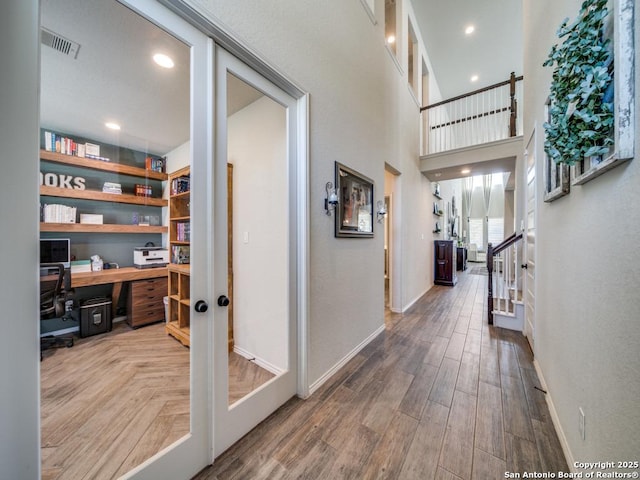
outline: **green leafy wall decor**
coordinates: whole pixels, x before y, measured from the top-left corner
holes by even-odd
[[[614,115],[613,92],[613,53],[610,35],[605,34],[606,20],[609,13],[606,0],[586,0],[582,5],[577,19],[569,25],[568,18],[563,21],[557,32],[558,37],[565,40],[560,44],[553,46],[543,66],[554,66],[550,96],[549,119],[543,126],[546,132],[544,147],[546,153],[556,162],[572,165],[588,157],[607,154],[613,144]]]

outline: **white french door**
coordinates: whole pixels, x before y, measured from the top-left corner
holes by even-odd
[[[210,392],[209,388],[211,375],[210,364],[212,348],[212,309],[198,314],[193,307],[198,299],[211,304],[210,296],[212,291],[212,262],[211,247],[213,240],[211,225],[213,199],[210,164],[213,148],[211,111],[213,103],[210,84],[211,78],[209,73],[213,67],[213,41],[205,35],[153,0],[119,0],[119,1],[182,41],[190,48],[190,132],[189,153],[191,173],[191,246],[190,295],[191,301],[190,326],[190,428],[186,435],[126,474],[122,478],[155,480],[161,478],[190,479],[212,461]]]
[[[213,403],[214,457],[220,454],[296,393],[298,372],[297,325],[299,310],[299,219],[304,216],[300,202],[297,133],[298,112],[297,101],[257,72],[221,48],[217,48],[215,66],[215,214],[214,277],[216,305],[212,306],[214,313],[214,374]],[[241,368],[253,368],[264,380],[243,390],[230,370],[230,358]],[[232,180],[227,176],[232,164]],[[228,324],[232,307],[232,325]],[[229,352],[232,330],[233,346]],[[231,297],[226,307],[225,297]]]

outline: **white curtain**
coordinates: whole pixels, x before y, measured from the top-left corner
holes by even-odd
[[[471,205],[473,189],[473,177],[467,177],[463,179],[463,193],[464,199],[466,203],[467,212],[467,216],[470,216],[471,209]]]
[[[502,186],[503,184],[503,189],[505,189],[505,191],[508,183],[508,180],[511,174],[508,172],[504,172],[503,175],[503,181]]]
[[[467,177],[463,179],[463,199],[466,205],[466,227],[463,233],[464,240],[468,242],[467,232],[471,231],[470,230],[469,220],[471,215],[471,211],[473,191],[473,177]]]
[[[492,175],[483,175],[483,195],[485,210],[485,214],[488,218],[492,186]]]

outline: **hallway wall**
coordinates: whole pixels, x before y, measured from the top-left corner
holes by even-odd
[[[373,239],[334,238],[334,218],[324,214],[325,182],[334,181],[335,160],[375,180],[375,202],[384,198],[384,170],[386,162],[399,172],[398,187],[402,215],[400,232],[397,237],[401,239],[401,305],[405,306],[430,288],[430,212],[430,183],[419,171],[419,110],[407,84],[406,72],[396,66],[384,44],[384,0],[375,0],[375,26],[360,2],[297,0],[282,0],[278,2],[256,2],[252,0],[191,0],[191,4],[199,7],[209,16],[225,25],[250,48],[310,94],[310,239],[309,386],[320,380],[364,341],[383,326],[384,305],[383,232],[375,222]],[[404,66],[407,46],[405,41],[398,43],[400,64]],[[430,92],[437,98],[438,88],[433,80]],[[409,1],[403,1],[402,11],[410,11]]]
[[[2,258],[4,274],[0,286],[0,303],[5,310],[1,322],[6,335],[0,352],[0,383],[2,390],[0,397],[0,474],[3,478],[22,479],[39,479],[39,419],[36,414],[39,402],[39,344],[38,269],[38,176],[39,166],[37,162],[28,160],[37,158],[39,153],[38,92],[39,67],[38,56],[38,1],[17,0],[3,5],[3,14],[0,18],[0,59],[2,66],[0,73],[0,134],[2,174],[0,178],[0,217],[3,227],[0,243],[1,252],[10,253]]]
[[[543,138],[544,104],[549,92],[552,69],[541,67],[552,45],[558,42],[555,32],[564,18],[576,19],[582,0],[524,0],[525,46],[524,56],[525,98],[525,140],[535,131],[537,156],[537,283],[535,356],[546,381],[551,400],[570,454],[567,459],[570,467],[573,461],[610,461],[636,459],[640,450],[640,410],[637,405],[640,394],[640,323],[638,317],[640,302],[638,292],[640,250],[636,247],[640,233],[640,159],[632,160],[581,186],[572,186],[570,194],[549,204],[543,202]],[[579,433],[578,410],[581,406],[586,416],[586,436],[583,441]],[[636,38],[636,64],[635,91],[640,93],[640,77],[637,73],[640,49]],[[635,12],[635,32],[640,31],[639,14]],[[636,93],[636,121],[640,116],[639,101]],[[635,144],[636,158],[640,151],[640,143],[636,135]]]

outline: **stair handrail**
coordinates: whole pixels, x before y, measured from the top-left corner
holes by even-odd
[[[506,238],[499,244],[493,248],[491,243],[489,243],[488,248],[487,260],[489,259],[490,251],[495,256],[510,246],[523,238],[523,233],[515,233]]]
[[[508,237],[507,237],[495,247],[490,243],[488,243],[487,252],[487,258],[486,258],[488,274],[488,303],[487,307],[488,313],[488,324],[493,325],[493,311],[494,307],[493,296],[493,275],[494,257],[500,254],[500,253],[523,239],[523,232],[515,232]]]

